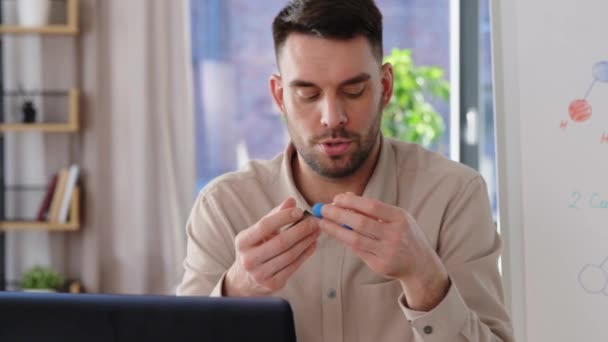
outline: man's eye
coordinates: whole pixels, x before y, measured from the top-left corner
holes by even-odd
[[[357,85],[353,85],[345,87],[343,91],[347,96],[352,97],[358,97],[362,95],[366,88],[365,84],[359,84]]]
[[[298,96],[306,100],[312,100],[316,99],[319,95],[319,93],[318,91],[310,90],[301,90],[296,92]]]

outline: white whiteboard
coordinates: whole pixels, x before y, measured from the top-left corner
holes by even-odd
[[[512,312],[517,341],[567,341],[608,342],[608,19],[608,0],[492,0],[492,20],[499,173],[500,226],[506,241],[503,263],[508,304]]]

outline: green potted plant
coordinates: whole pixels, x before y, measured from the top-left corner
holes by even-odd
[[[49,267],[35,266],[23,274],[21,284],[21,286],[24,291],[41,292],[55,292],[63,286],[64,280],[62,276],[55,270]]]
[[[416,66],[412,58],[411,50],[405,49],[393,49],[392,53],[385,58],[385,62],[391,63],[394,71],[394,87],[393,96],[383,113],[381,129],[384,136],[415,143],[428,147],[438,141],[445,131],[445,125],[443,119],[430,102],[426,101],[427,96],[448,102],[450,94],[449,82],[444,79],[444,73],[441,68],[432,66]]]

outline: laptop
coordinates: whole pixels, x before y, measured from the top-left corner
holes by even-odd
[[[296,342],[292,310],[288,302],[278,298],[224,298],[157,296],[70,294],[46,294],[19,292],[0,292],[0,341],[14,342],[52,342],[56,341],[69,342],[84,341],[88,342],[179,341],[205,341],[222,342],[265,341]]]

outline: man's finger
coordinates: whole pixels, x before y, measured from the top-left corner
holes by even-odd
[[[309,211],[305,210],[304,211],[303,216],[298,220],[285,228],[283,231],[287,230],[292,228],[298,224],[302,221],[306,220],[308,217],[312,217],[313,216]]]
[[[345,229],[331,220],[324,218],[319,223],[322,230],[342,243],[353,249],[367,252],[376,255],[380,252],[380,241],[351,230]]]
[[[267,239],[274,233],[278,231],[281,227],[294,222],[300,218],[303,214],[303,210],[293,207],[279,210],[276,213],[270,214],[264,217],[255,225],[243,232],[243,235],[241,239],[241,247],[247,247],[254,246]]]
[[[343,208],[339,206],[331,204],[323,205],[322,212],[323,217],[341,225],[345,225],[354,230],[362,234],[375,239],[381,239],[385,234],[384,230],[379,229],[382,224],[375,218],[371,218],[353,210]]]
[[[308,247],[297,259],[286,267],[275,274],[273,278],[274,282],[281,283],[285,283],[299,268],[314,252],[318,243],[316,241]]]
[[[343,208],[353,210],[372,218],[378,219],[385,222],[391,222],[399,220],[402,216],[400,209],[393,207],[375,199],[366,198],[350,193],[346,193],[335,196],[334,199],[333,204]]]
[[[296,203],[295,199],[291,197],[290,197],[285,200],[278,206],[272,209],[269,214],[265,215],[267,216],[275,213],[279,211],[284,209],[289,208],[295,207],[295,203]]]
[[[254,248],[250,251],[250,257],[258,264],[266,262],[292,248],[299,242],[319,230],[317,219],[309,218],[296,224],[293,228],[275,235],[266,242]]]
[[[267,261],[262,265],[260,267],[258,271],[262,274],[264,279],[270,278],[299,258],[310,246],[316,242],[320,231],[311,234],[298,242],[291,248],[285,251],[281,254]]]

